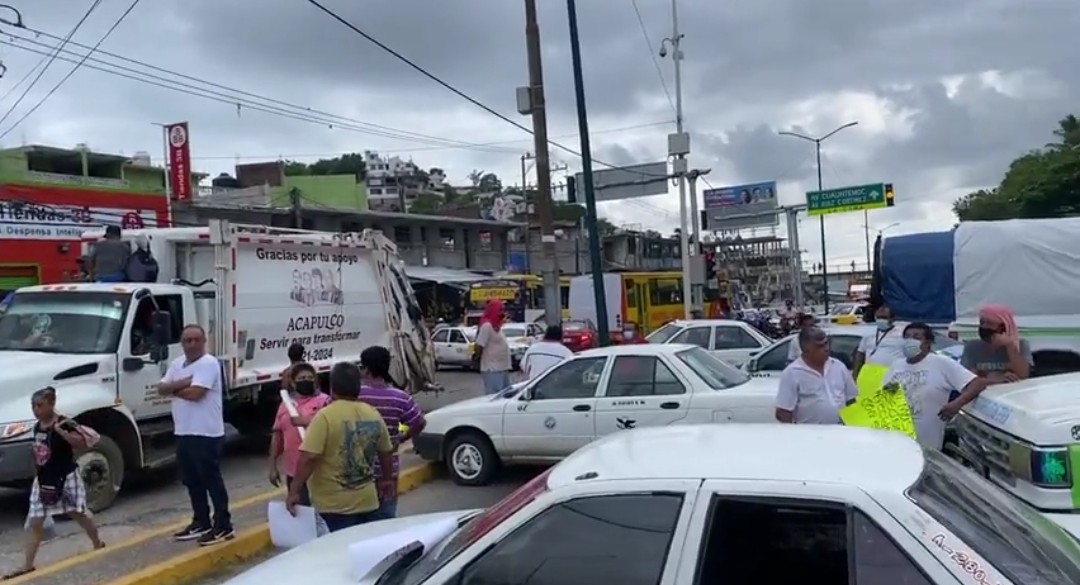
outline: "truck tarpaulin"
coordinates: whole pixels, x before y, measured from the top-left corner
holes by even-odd
[[[882,297],[897,317],[906,321],[922,321],[930,323],[952,322],[955,318],[956,308],[954,289],[954,231],[936,232],[886,237],[880,247],[880,280]]]

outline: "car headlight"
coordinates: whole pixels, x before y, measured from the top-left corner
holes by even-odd
[[[5,440],[17,437],[31,431],[35,425],[34,421],[19,421],[21,422],[16,422],[0,425],[0,440]]]
[[[1072,472],[1068,450],[1064,448],[1042,448],[1018,444],[1010,445],[1009,459],[1011,471],[1018,477],[1040,487],[1049,488],[1070,488],[1072,484]]]

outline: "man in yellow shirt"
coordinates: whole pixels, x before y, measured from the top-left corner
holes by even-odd
[[[298,468],[286,501],[287,508],[293,513],[301,498],[302,486],[307,485],[313,507],[323,518],[331,532],[357,525],[376,519],[381,494],[385,501],[396,497],[396,486],[393,479],[394,449],[385,423],[377,410],[357,399],[361,381],[358,366],[340,362],[330,371],[330,384],[333,401],[316,413],[308,426],[301,446]],[[382,477],[376,478],[373,471],[377,457]]]

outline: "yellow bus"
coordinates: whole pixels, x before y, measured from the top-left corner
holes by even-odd
[[[647,334],[673,320],[683,318],[684,314],[682,276],[679,271],[659,271],[655,272],[635,272],[603,273],[609,325],[612,331],[619,331],[625,323],[633,323],[642,334]],[[585,275],[574,278],[574,286],[582,288],[570,294],[578,314],[585,315],[595,312],[592,289],[594,281],[592,275]]]
[[[513,281],[521,283],[523,291],[523,299],[526,311],[525,320],[529,322],[535,321],[545,312],[543,282],[541,276],[532,274],[525,274],[521,275],[507,275],[499,278],[503,280]],[[570,276],[561,276],[560,281],[560,294],[561,320],[565,321],[569,316],[569,298]]]

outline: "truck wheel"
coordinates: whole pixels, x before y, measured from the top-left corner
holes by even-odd
[[[125,473],[123,455],[117,444],[109,437],[102,435],[95,446],[78,457],[77,463],[85,485],[87,505],[90,510],[95,513],[109,508],[113,503],[122,485]]]
[[[466,431],[453,437],[448,444],[444,456],[444,460],[454,482],[464,486],[481,486],[489,483],[500,465],[500,460],[488,437],[477,431]]]

